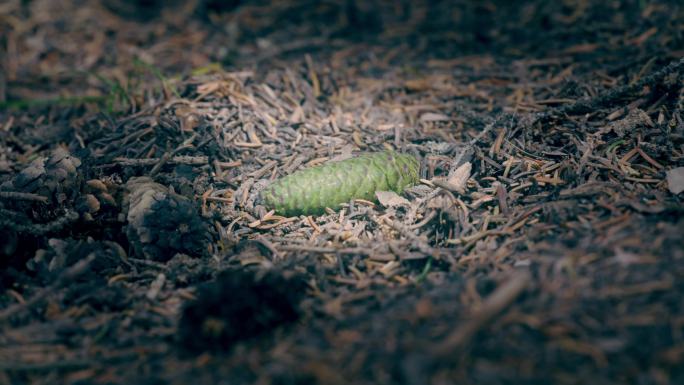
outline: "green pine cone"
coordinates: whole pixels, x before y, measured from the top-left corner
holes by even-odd
[[[419,163],[415,156],[386,151],[375,153],[369,153],[339,162],[330,162],[322,165],[299,171],[275,181],[263,190],[260,195],[262,203],[282,215],[319,214],[323,213],[326,207],[337,209],[340,204],[348,202],[352,199],[362,199],[375,201],[375,191],[394,191],[400,194],[407,187],[419,183]]]

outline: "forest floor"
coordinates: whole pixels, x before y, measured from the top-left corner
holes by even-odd
[[[400,2],[392,1],[278,1],[217,6],[219,2],[9,0],[0,4],[0,384],[549,384],[682,384],[684,373],[684,6],[675,1],[485,1]],[[282,217],[259,205],[258,192],[274,179],[311,166],[385,148],[413,154],[421,159],[421,183],[400,195],[382,195],[377,202],[354,200],[321,216]]]

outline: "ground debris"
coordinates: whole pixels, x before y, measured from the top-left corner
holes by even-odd
[[[81,164],[80,160],[61,147],[57,147],[48,157],[38,158],[20,172],[10,181],[3,183],[0,188],[6,191],[17,191],[26,194],[33,194],[42,196],[48,199],[55,204],[62,204],[69,198],[73,199],[75,186],[77,193],[81,175],[77,170]],[[17,198],[28,197],[28,195],[22,195],[18,194],[13,197]],[[5,198],[13,198],[8,193]]]
[[[673,1],[441,1],[329,1],[314,5],[296,1],[185,2],[11,0],[0,5],[0,349],[0,383],[170,383],[455,384],[548,383],[683,384],[684,263],[681,170],[684,165],[684,64],[682,60],[684,7]],[[343,200],[337,207],[314,213],[282,213],[259,202],[259,193],[282,177],[365,153],[391,150],[420,159],[419,184],[395,194]]]
[[[126,185],[128,192],[127,205],[127,231],[128,238],[137,254],[154,260],[167,261],[179,252],[190,253],[200,256],[206,252],[207,233],[194,204],[183,197],[147,177],[131,178]]]
[[[684,191],[684,167],[677,167],[666,172],[667,178],[668,187],[671,193],[678,194]]]
[[[197,294],[197,300],[186,304],[179,326],[179,340],[183,347],[196,353],[204,351],[227,351],[238,341],[255,337],[270,332],[276,328],[296,321],[300,315],[299,302],[305,293],[306,285],[300,278],[285,278],[274,272],[258,274],[247,271],[224,271],[212,282],[201,287]]]

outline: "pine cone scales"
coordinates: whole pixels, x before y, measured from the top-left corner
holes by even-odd
[[[391,152],[367,153],[351,159],[338,162],[333,162],[299,171],[275,181],[261,192],[261,200],[267,206],[284,215],[319,214],[327,207],[336,208],[341,204],[353,199],[375,200],[375,191],[394,191],[400,194],[407,187],[417,183],[419,178],[419,162],[414,156]]]

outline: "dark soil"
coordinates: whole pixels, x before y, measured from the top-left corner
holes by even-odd
[[[0,3],[0,384],[580,384],[684,384],[684,196],[679,186],[684,180],[684,6],[678,1],[363,1],[241,1],[11,0]],[[420,158],[422,184],[376,202],[354,200],[321,216],[283,217],[261,206],[256,197],[272,180],[311,166],[385,148],[413,154]]]

